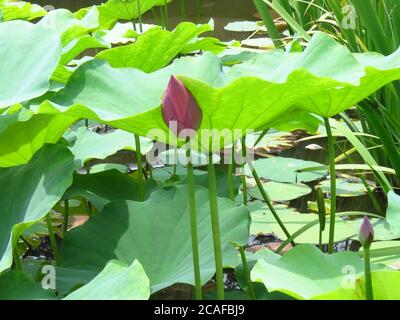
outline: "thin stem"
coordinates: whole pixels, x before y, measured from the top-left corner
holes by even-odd
[[[138,14],[139,26],[139,30],[142,34],[143,30],[142,19],[141,11],[141,7],[140,0],[137,0],[137,6]]]
[[[248,202],[247,184],[245,172],[245,161],[243,161],[242,170],[242,177],[241,175],[242,183],[243,202],[243,204],[247,206]],[[242,139],[242,155],[243,159],[246,159],[247,157],[246,140],[246,136],[243,136]]]
[[[228,171],[227,175],[228,181],[228,190],[229,200],[230,198],[233,202],[235,199],[235,197],[233,183],[233,179],[235,167],[235,143],[233,143],[231,151],[232,155],[231,156],[231,160],[228,167]]]
[[[326,219],[326,211],[324,198],[322,188],[319,187],[316,192],[317,196],[317,203],[319,218],[319,247],[322,252],[322,236],[324,229],[325,231]]]
[[[332,254],[334,250],[335,221],[336,211],[336,180],[335,157],[335,140],[332,134],[331,125],[330,127],[329,118],[324,118],[327,135],[328,141],[329,160],[330,174],[330,190],[331,194],[330,201],[331,199],[330,218],[329,237],[328,250],[328,254]]]
[[[50,214],[47,214],[46,217],[46,222],[47,224],[50,241],[51,246],[52,250],[56,263],[57,266],[59,266],[60,261],[59,257],[59,253],[58,246],[56,241],[55,234],[51,221],[51,219]]]
[[[208,161],[208,165],[209,191],[210,209],[212,228],[215,261],[216,273],[217,297],[218,300],[224,300],[224,289],[223,272],[222,253],[221,244],[220,229],[218,211],[217,193],[216,178],[215,169],[214,165],[212,161],[212,155],[210,154]]]
[[[144,177],[143,172],[142,159],[140,143],[140,138],[137,134],[134,135],[135,139],[136,158],[138,174],[139,185],[139,189],[140,201],[144,201],[145,196]]]
[[[180,0],[180,6],[181,20],[182,22],[185,21],[185,0]]]
[[[364,263],[365,281],[366,299],[369,300],[374,300],[373,296],[372,281],[370,265],[370,249],[369,247],[365,247],[363,248],[364,258]]]
[[[253,284],[251,280],[250,274],[250,270],[248,264],[245,252],[245,247],[243,246],[239,246],[239,250],[242,262],[243,267],[243,271],[245,275],[248,285],[248,291],[250,299],[255,300],[256,300],[256,295],[254,289]]]
[[[70,201],[66,200],[64,202],[64,214],[63,231],[63,239],[68,229],[69,219],[69,202]]]
[[[187,166],[188,189],[190,220],[191,230],[192,250],[194,271],[195,281],[195,294],[196,300],[202,300],[202,289],[200,267],[200,263],[198,243],[197,219],[196,214],[195,184],[194,179],[193,166],[190,160]],[[189,160],[190,158],[190,147],[187,153]]]
[[[277,222],[282,230],[285,234],[287,238],[291,238],[291,236],[284,224],[281,220],[279,216],[273,206],[270,198],[266,191],[263,187],[258,175],[255,169],[252,165],[250,160],[248,158],[248,162],[250,169],[251,167],[252,174],[255,180],[259,190],[263,198],[274,217]],[[295,242],[292,240],[291,242],[292,246],[295,246]]]
[[[165,25],[165,29],[168,29],[168,0],[164,0],[164,15],[165,21],[164,19]]]

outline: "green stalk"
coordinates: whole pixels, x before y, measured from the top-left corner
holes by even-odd
[[[263,198],[274,217],[277,222],[282,230],[285,234],[287,238],[291,238],[291,236],[284,224],[281,220],[279,216],[273,206],[271,200],[269,196],[263,187],[258,175],[255,169],[252,165],[250,160],[248,160],[249,167],[251,168],[252,174],[255,180],[259,190]],[[295,242],[292,240],[291,242],[292,246],[295,246]]]
[[[275,24],[267,6],[262,0],[253,0],[254,4],[262,19],[267,29],[268,33],[272,39],[273,43],[276,48],[283,47],[284,45],[281,39],[280,34]]]
[[[63,232],[63,239],[66,233],[68,228],[69,218],[69,202],[70,201],[66,200],[64,202],[64,215]]]
[[[251,300],[256,300],[256,296],[253,285],[250,275],[250,271],[245,253],[245,249],[244,246],[239,246],[239,250],[242,262],[243,267],[243,271],[245,275],[246,279],[248,283],[248,290],[249,296]]]
[[[324,198],[322,189],[319,186],[317,189],[317,202],[319,218],[319,247],[322,252],[322,236],[324,229],[325,231],[326,219],[326,211]]]
[[[328,249],[328,253],[332,255],[334,248],[335,222],[336,210],[336,180],[335,157],[335,139],[334,139],[329,121],[329,118],[324,118],[328,141],[329,158],[330,174],[330,188],[331,194],[330,201],[331,199],[330,218],[329,238]]]
[[[372,281],[370,265],[370,250],[369,246],[363,247],[364,261],[365,281],[366,297],[367,300],[374,300],[373,296]]]
[[[233,184],[233,179],[235,167],[235,143],[233,143],[231,151],[232,155],[231,156],[231,160],[228,167],[228,171],[227,175],[228,181],[228,190],[229,200],[230,198],[233,202],[235,199],[234,189]]]
[[[181,20],[182,22],[185,21],[185,0],[180,0],[180,6]]]
[[[56,241],[55,234],[51,221],[51,219],[50,214],[47,214],[46,217],[46,221],[49,235],[50,241],[51,246],[52,250],[56,263],[56,264],[58,267],[60,262],[58,246]]]
[[[202,300],[202,287],[201,280],[200,263],[198,243],[198,236],[197,223],[196,210],[195,187],[193,168],[191,161],[190,154],[190,148],[189,146],[187,153],[189,161],[187,168],[188,189],[189,203],[190,220],[191,230],[192,250],[194,271],[195,281],[195,294],[196,300]]]
[[[218,212],[217,191],[216,178],[215,169],[214,165],[212,161],[212,155],[210,153],[207,168],[208,166],[209,189],[210,210],[211,218],[213,239],[216,274],[217,296],[218,300],[224,300],[224,289],[223,272],[222,253],[221,244],[220,229]]]
[[[248,201],[247,184],[245,172],[245,160],[242,166],[242,167],[243,172],[241,177],[242,181],[242,186],[243,200],[243,204],[247,207]],[[246,159],[247,155],[246,144],[246,136],[243,136],[242,139],[242,155],[243,159]]]
[[[144,201],[145,196],[144,177],[143,172],[142,159],[140,143],[140,138],[139,136],[135,134],[134,136],[135,138],[136,158],[137,165],[138,169],[139,191],[141,201]]]
[[[140,0],[137,0],[137,6],[138,14],[139,26],[139,30],[142,34],[143,30],[142,19],[141,11],[141,7]]]
[[[165,21],[164,19],[165,23],[165,29],[168,29],[168,0],[164,0],[164,15]]]

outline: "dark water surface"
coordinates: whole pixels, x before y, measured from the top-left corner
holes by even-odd
[[[225,41],[247,37],[247,33],[228,32],[224,30],[224,26],[230,22],[252,20],[256,20],[253,15],[256,11],[252,0],[185,0],[185,16],[186,20],[198,23],[206,23],[212,18],[215,24],[215,31],[213,35]],[[74,12],[82,8],[103,3],[106,1],[74,0],[33,0],[33,2],[43,5],[51,5],[57,8],[65,8]],[[181,16],[180,0],[175,0],[168,4],[169,25],[170,29],[182,21]],[[144,23],[154,23],[153,13],[149,12],[144,17]]]

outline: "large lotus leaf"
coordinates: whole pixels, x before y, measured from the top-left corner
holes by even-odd
[[[106,28],[112,26],[116,21],[121,20],[127,20],[131,21],[139,16],[138,4],[138,0],[132,0],[128,1],[120,0],[108,0],[107,2],[98,7],[100,15],[100,25]],[[140,0],[140,14],[143,14],[155,6],[161,6],[165,4],[165,0]],[[168,3],[173,0],[167,0]]]
[[[192,254],[187,194],[187,185],[160,190],[152,194],[151,198],[144,202],[122,201],[115,201],[106,206],[103,211],[92,218],[84,225],[69,232],[65,237],[61,260],[61,268],[58,272],[59,288],[69,289],[74,285],[87,283],[99,273],[110,259],[116,259],[128,264],[137,259],[141,262],[150,280],[151,291],[155,292],[176,283],[194,283]],[[230,200],[223,198],[219,198],[218,203],[224,266],[232,267],[237,265],[237,252],[230,242],[231,240],[244,244],[248,241],[249,213],[246,207],[242,206],[238,207]],[[211,278],[215,271],[208,190],[197,186],[196,191],[200,260],[202,284],[206,282]]]
[[[33,4],[29,2],[21,1],[16,2],[14,1],[2,1],[0,4],[0,11],[2,12],[4,21],[15,20],[32,20],[43,16],[47,14],[47,11],[37,4]]]
[[[204,32],[212,30],[212,26],[207,24],[203,25],[198,25],[188,22],[183,22],[177,26],[175,30],[171,32],[158,27],[153,28],[138,37],[135,43],[126,46],[122,46],[103,51],[98,54],[96,58],[107,60],[112,67],[131,67],[139,69],[149,73],[153,72],[164,67],[168,64],[183,51],[188,44]]]
[[[140,262],[136,260],[129,266],[116,260],[111,260],[106,265],[104,269],[91,281],[87,284],[66,297],[65,300],[147,300],[150,296],[150,285],[149,280]]]
[[[0,169],[0,183],[2,186],[2,191],[0,194],[0,200],[2,213],[0,216],[0,272],[8,268],[12,262],[12,250],[17,241],[19,236],[28,228],[46,215],[51,209],[61,198],[63,194],[72,182],[73,158],[72,154],[65,146],[59,145],[44,145],[34,156],[28,164],[10,168]]]
[[[18,121],[11,124],[2,130],[0,132],[0,167],[6,167],[26,164],[31,159],[35,152],[39,150],[45,143],[56,143],[72,123],[76,121],[76,118],[62,115],[34,115],[26,121]],[[18,116],[18,114],[8,115],[8,118]],[[5,116],[0,116],[1,119]]]
[[[319,167],[323,165],[316,162],[290,158],[275,157],[271,158],[263,159],[252,162],[252,164],[256,170],[258,175],[263,178],[279,182],[286,182],[293,183],[308,182],[320,179],[328,172],[323,171],[305,172],[297,172],[298,170],[311,167]],[[246,165],[245,171],[247,175],[251,176],[250,168]]]
[[[375,263],[379,263],[384,264],[394,269],[400,269],[400,241],[378,241],[371,244],[370,251],[371,261]],[[360,254],[362,254],[363,248],[360,249]]]
[[[55,299],[55,295],[50,291],[43,289],[39,284],[34,282],[32,278],[24,272],[13,270],[5,273],[0,276],[0,300],[44,300]]]
[[[298,245],[291,250],[279,259],[269,258],[260,259],[251,271],[251,280],[257,282],[262,282],[266,287],[269,292],[279,291],[299,299],[310,299],[314,297],[340,288],[343,284],[349,268],[353,271],[352,275],[356,278],[360,276],[363,270],[363,262],[354,252],[341,252],[330,255],[322,253],[318,248],[312,245]]]
[[[313,113],[326,117],[335,115],[354,105],[367,97],[385,85],[400,78],[400,49],[388,57],[375,53],[353,54],[344,46],[340,45],[327,35],[322,33],[316,33],[304,52],[287,54],[280,51],[275,51],[261,55],[254,59],[241,65],[233,67],[242,70],[249,68],[249,71],[258,71],[260,77],[268,81],[279,83],[290,83],[303,77],[302,90],[304,96],[298,100],[298,105]],[[314,94],[308,94],[308,81],[315,77],[319,78]],[[294,88],[298,88],[298,84]]]
[[[75,197],[84,197],[87,199],[99,210],[103,209],[104,206],[111,201],[116,200],[131,200],[140,201],[140,187],[138,181],[114,169],[97,173],[89,174],[75,174],[73,184],[67,191],[64,197],[68,199]],[[147,199],[154,190],[156,185],[153,180],[146,180],[145,185],[145,198]]]
[[[372,271],[372,285],[374,300],[400,300],[400,272],[396,271],[380,270],[378,271]],[[365,279],[363,275],[355,281],[353,288],[339,288],[331,292],[314,297],[313,299],[320,300],[366,300],[365,285]]]
[[[312,189],[305,184],[299,183],[284,183],[271,181],[261,184],[270,197],[272,201],[279,202],[283,202],[293,200],[301,197],[311,193]],[[253,187],[248,189],[248,193],[254,198],[259,200],[263,200],[263,197],[258,187]]]
[[[136,150],[134,135],[130,133],[120,130],[105,134],[98,134],[85,128],[80,128],[76,133],[76,140],[74,144],[71,148],[71,150],[75,157],[75,168],[81,168],[87,160],[94,159],[104,159],[108,156],[114,154],[118,151],[123,149]],[[150,139],[142,138],[141,136],[140,141],[142,154],[145,154],[152,149],[153,143]]]
[[[61,47],[60,40],[57,33],[44,29],[43,27],[22,21],[8,21],[0,24],[0,109],[40,96],[48,91],[49,87],[49,80],[57,65],[61,54]]]
[[[340,178],[336,180],[336,186],[337,196],[342,197],[353,197],[365,195],[367,192],[367,190],[364,184],[360,182],[356,182],[344,178]],[[331,181],[329,179],[323,181],[317,185],[317,187],[321,187],[324,193],[330,193],[330,185]],[[372,191],[375,188],[371,186]]]
[[[66,9],[59,9],[49,12],[44,18],[40,20],[38,24],[47,30],[52,30],[56,32],[61,36],[62,42],[64,46],[73,40],[87,34],[91,31],[95,30],[99,25],[99,13],[96,7],[92,7],[81,19],[76,18],[73,13]]]

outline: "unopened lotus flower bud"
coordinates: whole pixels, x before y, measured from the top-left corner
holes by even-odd
[[[365,247],[369,248],[374,238],[374,232],[373,227],[369,220],[367,216],[365,216],[361,225],[359,232],[359,240],[361,244],[365,249]]]
[[[190,129],[195,133],[200,126],[202,121],[202,112],[194,97],[181,81],[172,75],[162,99],[162,115],[165,122],[176,136],[180,137],[184,129],[185,131],[185,136]]]

